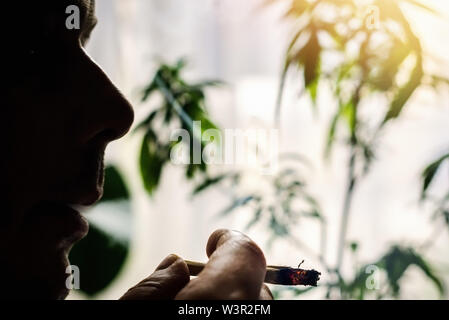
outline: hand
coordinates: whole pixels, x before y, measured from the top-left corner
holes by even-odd
[[[217,230],[209,238],[206,249],[209,260],[204,269],[195,279],[190,280],[188,268],[183,259],[175,255],[170,255],[158,266],[153,274],[129,290],[121,299],[130,300],[179,299],[212,299],[216,300],[229,299],[253,300],[258,299],[273,299],[272,295],[267,286],[263,285],[266,269],[266,264],[264,256],[261,250],[251,239],[239,232],[226,230]]]

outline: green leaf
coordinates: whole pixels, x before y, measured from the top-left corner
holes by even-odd
[[[301,30],[296,34],[290,44],[287,52],[287,56],[283,73],[281,79],[285,78],[287,70],[294,64],[303,68],[304,84],[306,89],[308,90],[313,102],[317,102],[316,101],[320,70],[320,61],[321,47],[318,38],[317,31],[314,26],[311,26],[309,32],[309,38],[304,46],[297,51],[293,51],[294,46],[299,37],[302,33]]]
[[[234,210],[239,207],[242,207],[249,203],[251,201],[257,198],[251,194],[250,196],[242,197],[235,199],[231,205],[221,212],[221,215],[224,216],[228,214]]]
[[[140,130],[140,129],[144,129],[148,128],[159,112],[161,110],[157,109],[159,110],[155,110],[152,112],[150,114],[147,118],[137,125],[133,131],[134,132],[136,132]]]
[[[116,167],[112,166],[108,166],[105,170],[105,179],[103,196],[100,202],[113,201],[124,200],[128,200],[130,195],[127,187],[125,183],[123,178]]]
[[[436,75],[431,75],[431,81],[432,81],[431,85],[434,87],[435,87],[440,84],[449,85],[449,78],[447,78],[442,76]]]
[[[325,220],[324,219],[321,213],[317,210],[313,210],[309,212],[304,212],[301,214],[305,217],[321,220]]]
[[[279,222],[276,218],[272,216],[270,219],[270,228],[276,237],[285,237],[289,235],[289,231],[286,225],[279,223]]]
[[[206,87],[212,87],[219,86],[224,84],[224,82],[219,80],[206,80],[194,84],[189,87],[192,89],[201,90],[205,88]]]
[[[309,93],[312,101],[314,105],[316,105],[318,93],[319,77],[316,77],[314,81],[307,87]]]
[[[306,0],[294,0],[296,1],[292,1],[292,3],[290,7],[285,15],[287,17],[292,17],[296,18],[301,16],[309,9],[310,5],[310,3]]]
[[[287,225],[284,224],[279,221],[276,216],[275,211],[273,207],[269,207],[270,214],[270,218],[269,227],[276,237],[285,237],[289,235],[290,233]]]
[[[342,115],[344,116],[347,121],[347,122],[351,136],[355,136],[357,121],[356,114],[356,110],[358,102],[357,92],[347,103],[342,106],[341,111]]]
[[[167,159],[162,155],[158,154],[159,151],[152,140],[151,142],[150,135],[147,133],[143,139],[142,142],[140,154],[140,171],[141,175],[144,185],[145,190],[151,195],[152,195],[159,183],[163,167]]]
[[[394,296],[397,297],[400,291],[400,286],[399,281],[402,277],[407,269],[412,265],[414,265],[421,269],[424,273],[435,285],[442,296],[446,292],[442,281],[434,272],[422,256],[415,252],[413,248],[402,248],[398,246],[393,246],[389,252],[379,261],[378,265],[382,267],[386,270],[390,287]]]
[[[355,252],[357,251],[359,246],[357,242],[351,242],[350,245],[351,251]]]
[[[327,139],[325,151],[325,158],[329,158],[335,139],[335,137],[338,121],[341,115],[341,108],[339,108],[339,109],[334,116],[331,121],[327,136]]]
[[[245,230],[250,230],[260,219],[263,211],[261,207],[260,207],[255,210],[253,218],[250,220],[245,228]]]
[[[129,251],[129,243],[125,241],[117,239],[111,234],[106,233],[98,227],[90,223],[89,234],[74,246],[70,253],[69,259],[71,264],[77,266],[80,271],[80,289],[89,296],[93,296],[107,287],[117,276],[121,270],[124,264]]]
[[[443,162],[447,159],[449,159],[449,153],[444,155],[426,167],[426,168],[422,174],[423,183],[422,186],[422,198],[424,199],[426,196],[427,191],[437,172]]]
[[[347,283],[345,283],[341,278],[339,285],[342,290],[347,294],[348,294],[350,298],[363,300],[365,296],[365,293],[367,289],[366,282],[370,274],[366,272],[367,268],[367,264],[358,270],[353,280]]]
[[[394,98],[386,115],[383,121],[382,125],[390,120],[398,117],[402,111],[406,103],[421,83],[422,77],[423,77],[422,60],[418,55],[416,64],[412,72],[409,82],[401,88],[399,90]]]
[[[209,117],[205,107],[205,98],[204,87],[219,85],[221,81],[206,81],[190,84],[181,77],[181,73],[186,65],[186,59],[180,59],[173,65],[161,64],[152,81],[144,91],[143,101],[147,99],[150,94],[157,92],[161,94],[163,99],[162,105],[151,113],[146,119],[139,124],[134,131],[144,129],[146,133],[141,146],[139,158],[140,171],[145,190],[152,195],[158,187],[164,165],[170,162],[170,153],[179,142],[169,141],[171,130],[175,128],[186,129],[190,134],[190,151],[195,140],[201,144],[201,152],[210,142],[201,141],[202,133],[209,129],[217,129],[217,127]],[[191,163],[184,166],[186,178],[191,180],[200,174],[202,178],[206,177],[207,167],[206,163],[193,164],[193,153],[190,153]],[[201,121],[201,134],[194,132],[194,121]],[[155,123],[154,119],[160,116],[161,123]]]
[[[339,50],[344,50],[345,43],[345,39],[336,30],[336,24],[332,23],[328,23],[321,21],[319,27],[319,29],[324,31],[333,39],[337,46],[338,51]]]
[[[179,72],[187,66],[187,60],[184,56],[183,58],[178,59],[174,67],[168,67],[172,70],[173,70],[174,75],[177,76],[179,75]]]
[[[429,264],[425,261],[423,257],[413,252],[413,263],[422,270],[425,275],[432,281],[438,290],[441,296],[445,296],[444,295],[446,291],[443,281],[437,276]]]
[[[312,30],[309,40],[300,53],[301,57],[300,58],[304,66],[304,79],[306,88],[308,88],[312,85],[318,85],[313,83],[317,81],[319,73],[319,67],[320,59],[321,47],[318,40],[318,36],[316,30]]]
[[[373,3],[380,9],[380,19],[385,20],[390,20],[399,25],[403,30],[409,44],[414,50],[416,54],[421,55],[422,51],[421,45],[419,40],[414,34],[409,22],[403,13],[397,1],[381,0],[377,0]]]
[[[394,246],[383,258],[380,264],[383,266],[387,273],[389,283],[393,291],[393,295],[396,296],[399,294],[400,286],[399,281],[411,263],[409,254],[401,249],[400,247]]]
[[[158,86],[154,79],[143,91],[142,97],[141,100],[143,102],[145,102],[149,97],[157,88]]]
[[[391,89],[394,83],[394,81],[399,70],[401,65],[411,52],[411,48],[404,43],[399,39],[395,38],[394,43],[390,51],[388,56],[381,64],[381,68],[377,76],[371,81],[376,88],[381,90],[386,91]]]
[[[296,32],[290,41],[288,46],[287,53],[286,65],[289,65],[292,61],[292,59],[291,59],[294,55],[293,49],[297,42],[299,38],[303,33],[305,29],[306,28],[301,28]]]
[[[211,177],[206,178],[203,182],[196,187],[193,192],[192,195],[196,195],[207,189],[212,186],[220,182],[224,179],[230,176],[228,175],[230,174],[225,174],[214,177],[210,178]]]
[[[283,288],[285,289],[277,288],[270,288],[270,290],[273,296],[273,300],[280,300],[282,296],[281,293],[287,289]],[[272,1],[276,1],[274,0],[269,0]]]
[[[445,222],[449,228],[449,210],[443,210],[442,214]]]

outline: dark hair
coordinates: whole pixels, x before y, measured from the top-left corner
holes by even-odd
[[[29,74],[41,71],[42,64],[35,62],[42,50],[50,49],[50,41],[53,41],[51,31],[56,25],[64,23],[64,19],[54,19],[55,16],[63,16],[68,1],[62,0],[37,0],[27,1],[9,0],[2,4],[0,19],[0,27],[4,36],[2,38],[4,50],[3,59],[3,66],[2,87],[12,85]]]

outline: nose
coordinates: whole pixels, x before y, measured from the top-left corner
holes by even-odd
[[[83,106],[83,124],[82,141],[87,142],[99,137],[107,143],[120,138],[128,132],[134,120],[134,114],[132,106],[128,101],[111,81],[102,69],[84,52],[84,63],[82,64],[83,74],[81,82],[83,82],[83,90],[82,94],[84,99]]]

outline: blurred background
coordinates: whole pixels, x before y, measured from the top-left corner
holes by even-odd
[[[279,192],[268,196],[267,177],[244,165],[213,167],[207,172],[244,172],[237,185],[213,185],[193,196],[192,192],[202,180],[197,177],[186,179],[185,167],[166,163],[156,186],[150,193],[142,175],[142,132],[136,131],[110,146],[107,153],[107,162],[117,170],[106,175],[106,184],[119,181],[119,172],[126,185],[126,195],[113,201],[106,201],[89,210],[87,216],[94,227],[102,230],[104,247],[80,243],[71,262],[80,266],[80,290],[72,290],[69,299],[115,299],[151,273],[168,254],[175,253],[188,260],[206,261],[205,245],[211,232],[218,228],[229,228],[244,231],[264,250],[269,264],[295,266],[304,259],[303,269],[315,268],[323,273],[318,288],[306,291],[272,287],[278,298],[310,299],[339,298],[430,299],[449,298],[445,288],[449,281],[449,162],[440,157],[449,153],[449,86],[442,80],[449,77],[449,3],[445,0],[428,0],[421,2],[435,11],[424,9],[418,1],[398,0],[372,1],[328,1],[318,14],[321,20],[294,47],[308,48],[315,30],[340,25],[329,32],[330,36],[320,35],[318,43],[323,48],[334,39],[355,29],[370,35],[378,19],[381,25],[390,23],[383,17],[390,1],[400,7],[420,45],[408,31],[401,33],[401,22],[391,28],[414,58],[401,57],[398,63],[387,66],[394,83],[376,87],[370,76],[362,76],[392,60],[401,48],[374,46],[364,49],[345,40],[330,51],[343,52],[341,59],[334,53],[314,50],[288,49],[298,30],[310,28],[310,21],[301,15],[318,1],[260,0],[96,0],[98,24],[87,47],[88,52],[134,105],[136,116],[135,127],[162,103],[158,92],[142,102],[143,93],[163,65],[172,66],[182,57],[187,61],[181,76],[188,83],[219,79],[223,84],[204,88],[208,117],[221,129],[280,128],[280,154],[293,154],[305,161],[288,160],[286,175],[296,175],[310,198],[308,204],[316,204],[314,213],[287,220],[288,233],[270,217],[265,224],[263,217],[246,230],[248,224],[264,201],[280,201]],[[363,103],[349,99],[359,124],[357,132],[346,128],[345,119],[340,122],[330,156],[325,156],[335,111],[346,108],[335,88],[335,83],[345,77],[335,66],[341,66],[341,60],[361,67],[362,73],[356,70],[346,77],[363,88],[358,94],[364,97]],[[344,259],[340,255],[342,216],[348,197],[348,173],[351,155],[363,145],[368,156],[355,158],[357,183],[349,193],[350,212],[344,239]],[[420,77],[420,85],[407,93],[399,116],[387,108],[398,105],[400,91],[414,75],[412,66],[421,56],[424,73],[435,77]],[[332,20],[345,11],[361,13],[359,23],[345,29],[344,23]],[[235,200],[236,195],[258,194],[256,201],[235,205],[224,215],[219,214]],[[283,71],[287,69],[278,121],[275,116]],[[380,270],[374,275],[366,270],[366,265],[376,265]],[[372,53],[373,61],[358,55],[362,50]],[[380,15],[369,11],[373,4],[380,6]],[[341,91],[354,92],[350,83],[342,86]],[[359,175],[358,167],[367,164],[369,169]],[[386,45],[390,38],[379,37],[378,43]],[[437,160],[441,160],[438,166],[424,170]],[[272,212],[269,205],[262,215]],[[372,29],[363,23],[373,23]],[[97,284],[100,275],[106,277]]]

